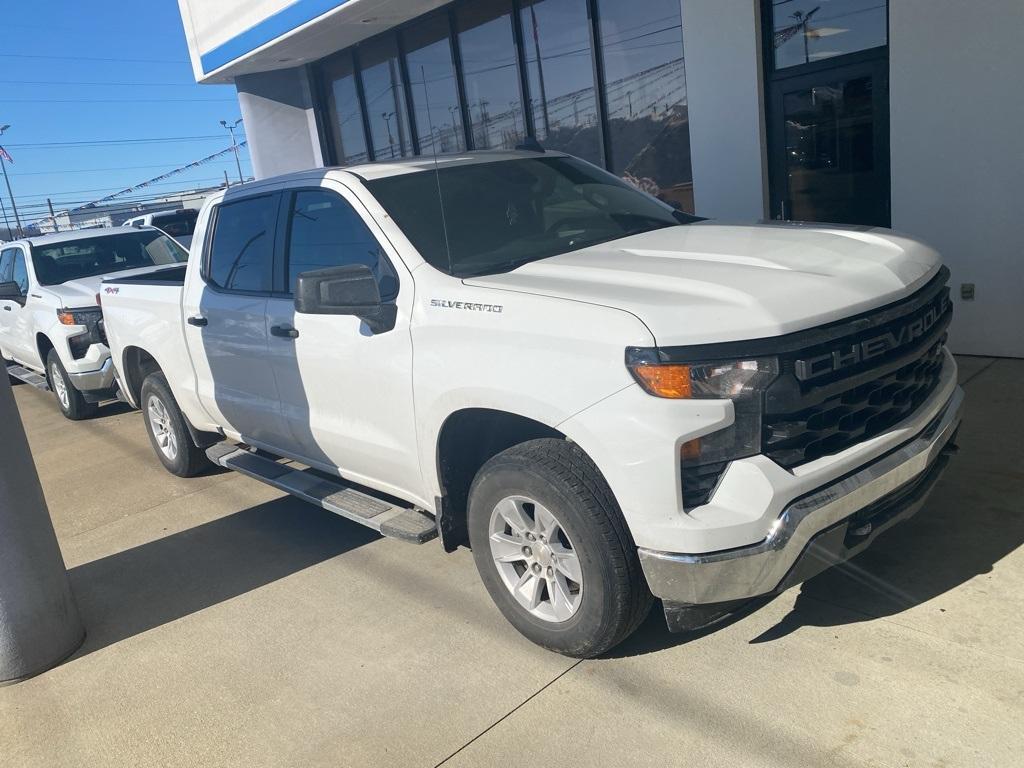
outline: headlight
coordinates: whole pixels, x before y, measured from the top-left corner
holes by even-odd
[[[99,320],[102,316],[102,310],[97,307],[93,308],[73,309],[61,309],[57,310],[58,320],[64,325],[88,325]]]
[[[728,427],[682,444],[680,457],[683,474],[684,506],[689,508],[705,502],[727,462],[759,453],[761,449],[761,427],[764,391],[776,378],[780,370],[777,358],[753,358],[745,360],[687,363],[661,362],[656,349],[631,349],[627,350],[627,365],[639,385],[652,396],[673,399],[728,399],[734,402],[735,422]]]

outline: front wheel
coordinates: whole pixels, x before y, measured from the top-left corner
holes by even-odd
[[[538,439],[519,444],[490,459],[477,474],[470,492],[468,519],[470,541],[478,570],[488,592],[506,618],[525,636],[541,646],[566,655],[583,658],[599,655],[626,639],[646,617],[653,600],[644,580],[634,544],[611,491],[595,465],[578,446],[560,439]]]
[[[180,477],[192,477],[203,471],[210,464],[205,452],[194,443],[183,416],[170,390],[164,375],[158,372],[151,374],[145,379],[141,388],[140,403],[148,435],[158,458],[168,471]]]
[[[81,392],[74,387],[56,351],[52,348],[47,355],[46,365],[49,384],[55,395],[62,414],[70,420],[81,420],[92,417],[98,410],[98,404],[86,402]]]

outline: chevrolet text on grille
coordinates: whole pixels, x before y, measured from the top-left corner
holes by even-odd
[[[935,305],[931,306],[922,316],[900,326],[898,330],[886,332],[855,343],[845,345],[836,349],[808,359],[800,359],[795,362],[795,375],[801,380],[806,381],[876,358],[925,336],[945,314],[949,304],[948,295],[942,294]]]

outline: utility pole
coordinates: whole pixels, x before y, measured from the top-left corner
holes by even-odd
[[[4,436],[0,443],[0,607],[0,685],[15,682],[49,670],[76,651],[84,639],[84,629],[72,594],[68,577],[8,377],[4,375],[0,379],[0,421],[4,426]]]
[[[545,133],[545,138],[548,138],[550,134],[550,124],[542,58],[539,41],[539,28],[534,6],[532,4],[530,9],[532,24],[532,29],[536,55],[541,107]]]
[[[237,126],[242,123],[242,119],[240,118],[230,125],[227,121],[221,120],[219,123],[231,133],[232,147],[235,156],[239,179],[239,183],[243,183],[244,181],[240,164],[238,145],[237,144],[234,131]]]
[[[4,159],[5,155],[11,157],[0,147],[0,169],[2,169],[3,174],[14,214],[16,224],[19,237],[23,237],[24,233],[21,226],[20,219],[8,176]],[[9,125],[0,126],[0,137],[11,126]]]
[[[59,228],[52,203],[51,199],[47,197],[47,203],[49,208],[51,219],[53,223],[55,232],[59,232]]]
[[[1,196],[0,199],[0,211],[2,211],[5,227],[9,237],[14,230],[11,230],[9,221],[6,212],[6,208],[3,203]]]

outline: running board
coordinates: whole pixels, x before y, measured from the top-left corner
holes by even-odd
[[[327,479],[310,469],[301,469],[227,442],[220,442],[206,450],[207,456],[214,463],[253,478],[326,510],[375,530],[385,536],[413,543],[422,544],[438,536],[434,519],[426,513],[411,508],[398,506],[353,488],[340,479]]]
[[[6,368],[8,375],[23,382],[43,391],[50,391],[49,384],[45,376],[18,365],[8,365]]]

